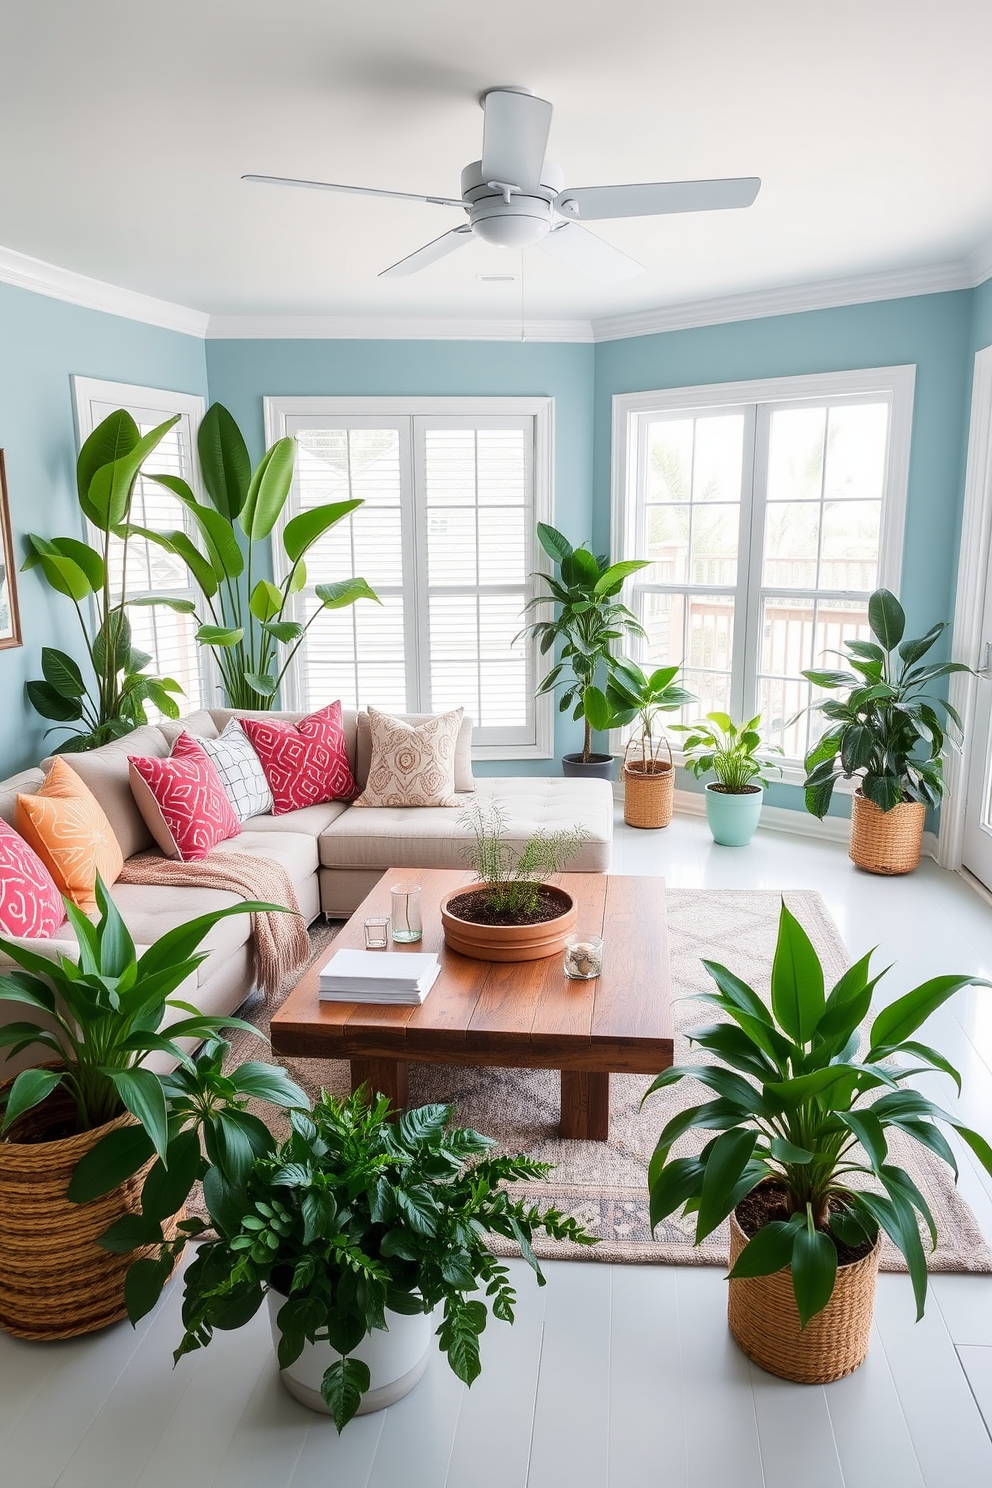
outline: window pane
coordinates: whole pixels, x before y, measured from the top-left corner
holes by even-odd
[[[689,667],[731,671],[733,651],[734,602],[731,596],[688,596],[688,607],[685,664]]]
[[[780,745],[789,759],[802,759],[809,748],[808,736],[810,715],[804,711],[808,706],[811,690],[804,678],[759,678],[758,705],[762,721],[761,729],[767,743]]]
[[[522,504],[529,499],[528,449],[525,431],[520,428],[505,429],[482,429],[477,431],[478,487],[478,500],[480,504]]]
[[[693,508],[692,538],[691,583],[734,586],[737,579],[737,555],[740,519],[740,505],[707,505]]]
[[[692,487],[693,420],[689,418],[654,423],[649,426],[648,437],[647,500],[660,502],[690,500]]]
[[[888,418],[888,405],[883,403],[838,406],[830,409],[829,417],[824,495],[827,500],[852,499],[880,501],[883,494]]]
[[[692,498],[694,502],[725,501],[739,502],[741,493],[744,420],[741,414],[696,419]]]
[[[684,636],[685,598],[683,594],[669,594],[652,592],[643,596],[641,619],[648,637],[645,647],[646,662],[651,667],[683,662],[685,641]]]
[[[764,600],[762,605],[760,654],[759,667],[761,673],[798,676],[801,672],[813,666],[813,644],[815,613],[815,601],[772,597]]]
[[[771,418],[768,483],[768,501],[819,500],[821,492],[824,435],[826,408],[802,408],[775,411]]]
[[[871,592],[876,586],[880,535],[881,505],[879,501],[847,501],[825,502],[823,506],[823,530],[821,568],[819,587],[826,589],[850,589]]]
[[[370,704],[388,711],[403,711],[407,708],[402,603],[400,597],[387,597],[381,606],[364,601],[346,610],[326,612],[317,618],[308,634],[302,682],[304,707],[315,709],[339,698],[347,708]],[[315,598],[305,599],[303,620],[309,620],[320,607]]]
[[[819,503],[805,502],[783,502],[767,505],[765,521],[765,543],[762,584],[767,587],[816,588],[816,581],[821,507]]]
[[[476,516],[475,511],[450,507],[431,510],[427,523],[428,577],[430,585],[475,585],[478,581]]]
[[[686,688],[698,698],[698,702],[688,705],[681,710],[681,721],[690,722],[714,711],[730,712],[731,682],[730,673],[704,672],[686,668],[683,673],[683,682]],[[665,715],[675,721],[676,715]]]
[[[688,582],[688,558],[691,508],[687,505],[658,505],[649,508],[647,516],[648,525],[647,558],[654,560],[651,568],[642,572],[641,577],[644,581],[654,583],[678,584]]]
[[[529,566],[529,546],[532,534],[524,507],[480,508],[478,515],[478,539],[481,562],[480,580],[488,584],[525,584]]]
[[[854,601],[847,602],[823,599],[817,602],[816,625],[812,666],[820,668],[844,669],[843,659],[835,654],[840,649],[843,642],[851,639],[872,640],[867,614],[867,604]]]

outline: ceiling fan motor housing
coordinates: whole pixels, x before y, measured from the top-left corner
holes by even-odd
[[[540,186],[524,190],[512,182],[489,182],[482,171],[480,160],[465,167],[461,174],[461,191],[473,230],[486,241],[505,247],[524,247],[540,241],[550,231],[554,221],[553,201],[563,186],[564,177],[559,167],[546,161],[542,169]]]

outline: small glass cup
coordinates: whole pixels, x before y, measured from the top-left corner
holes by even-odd
[[[386,949],[388,945],[389,927],[389,919],[383,916],[366,918],[364,922],[364,930],[365,946],[367,950],[377,950]]]
[[[418,882],[403,881],[391,886],[391,909],[390,924],[393,943],[408,943],[419,942],[422,936],[421,887]]]
[[[603,957],[603,937],[596,935],[572,935],[566,944],[564,955],[564,975],[571,980],[588,980],[597,978],[601,974]]]

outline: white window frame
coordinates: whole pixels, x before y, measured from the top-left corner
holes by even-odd
[[[553,522],[554,462],[554,399],[549,397],[299,397],[265,396],[264,401],[266,447],[287,434],[287,419],[307,416],[361,418],[453,418],[482,421],[493,416],[526,416],[533,419],[533,499],[535,530],[532,539],[532,572],[551,573],[551,564],[536,538],[536,521]],[[474,760],[549,759],[554,757],[554,699],[548,695],[534,698],[534,741],[527,743],[473,745]],[[417,692],[424,688],[427,659],[421,656],[418,635],[405,621],[406,666],[412,668]],[[287,507],[272,534],[273,571],[277,584],[283,580],[287,570],[281,532],[290,515]],[[532,643],[531,666],[535,691],[550,669],[551,657],[542,657]],[[283,682],[284,705],[294,707],[299,703],[292,667]],[[425,566],[421,552],[412,568],[412,594],[407,601],[418,611],[417,577]],[[401,458],[411,463],[416,455],[401,438]],[[414,556],[405,549],[405,568]],[[521,627],[529,617],[521,617]]]
[[[768,420],[773,410],[809,402],[843,403],[846,399],[874,395],[887,401],[890,409],[884,481],[877,584],[898,593],[901,581],[916,368],[914,364],[662,389],[613,396],[612,426],[611,552],[615,560],[637,557],[638,518],[646,469],[642,448],[650,415],[745,410],[744,469],[741,509],[741,560],[736,591],[731,711],[745,718],[757,711],[756,686],[761,595],[760,569],[767,479],[767,444],[755,439],[760,404]],[[779,779],[785,784],[802,785],[806,775],[801,766],[788,761]],[[812,589],[788,589],[789,598],[816,598],[822,591]],[[612,748],[621,748],[621,734],[612,735]],[[853,790],[856,782],[840,782],[839,789]],[[625,596],[629,599],[633,586],[629,580]],[[682,763],[681,751],[675,750],[676,763]]]
[[[190,485],[200,500],[202,486],[197,447],[197,433],[205,412],[205,397],[199,395],[72,375],[71,380],[76,437],[78,451],[100,421],[95,412],[95,405],[110,404],[114,408],[124,408],[139,422],[143,413],[161,423],[160,414],[179,414],[185,425],[191,464]],[[218,674],[207,647],[198,645],[196,653],[200,686],[200,708],[210,707],[212,697],[220,696]],[[84,539],[94,545],[102,536],[81,514],[81,522]],[[191,573],[188,586],[191,595],[199,602],[202,596]],[[183,522],[193,541],[200,542],[189,518]],[[184,698],[180,696],[177,700],[182,709]]]

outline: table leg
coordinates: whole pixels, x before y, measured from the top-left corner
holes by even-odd
[[[408,1100],[407,1062],[380,1058],[351,1058],[351,1083],[353,1092],[364,1084],[372,1094],[381,1094],[388,1097],[394,1110],[402,1111],[406,1108]]]
[[[561,1074],[561,1113],[560,1134],[566,1138],[608,1141],[610,1100],[610,1074],[563,1070]]]

